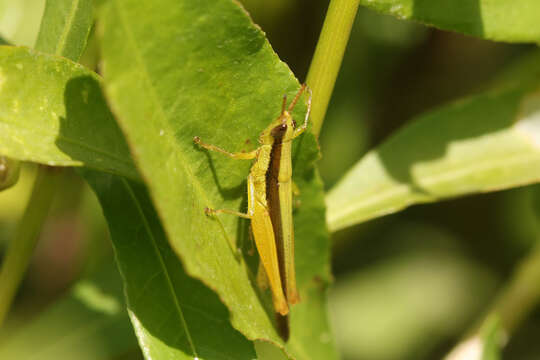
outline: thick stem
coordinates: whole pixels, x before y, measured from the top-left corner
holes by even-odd
[[[308,74],[306,82],[312,91],[313,100],[312,105],[311,120],[313,127],[313,132],[317,137],[320,132],[338,73],[340,68],[345,50],[354,20],[359,4],[359,0],[331,0],[326,17],[310,68]]]
[[[1,326],[9,310],[16,292],[25,273],[40,233],[43,224],[46,218],[56,191],[57,186],[61,171],[58,169],[45,166],[39,166],[32,193],[23,216],[18,226],[16,234],[10,243],[0,271],[0,326]]]

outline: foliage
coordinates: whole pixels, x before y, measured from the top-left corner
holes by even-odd
[[[40,316],[23,324],[0,344],[0,358],[84,358],[76,350],[83,343],[94,350],[83,354],[89,358],[130,358],[141,354],[147,359],[247,359],[255,358],[338,359],[328,319],[327,290],[331,282],[329,234],[414,205],[533,184],[540,180],[540,55],[536,49],[506,68],[495,81],[486,81],[472,94],[421,115],[366,152],[326,194],[317,166],[320,151],[317,141],[358,5],[432,26],[486,39],[518,43],[540,41],[539,5],[533,0],[492,0],[435,2],[416,0],[332,0],[307,81],[313,90],[314,128],[293,145],[294,180],[300,189],[299,206],[294,211],[296,264],[301,303],[291,308],[291,339],[285,343],[277,333],[269,292],[257,287],[257,256],[253,256],[247,221],[226,216],[206,217],[205,207],[242,210],[246,205],[246,176],[250,164],[200,150],[191,141],[196,136],[231,151],[250,151],[256,147],[258,135],[280,111],[283,94],[294,96],[300,84],[287,64],[274,52],[265,34],[235,0],[161,0],[149,2],[130,0],[89,1],[45,1],[39,34],[21,34],[21,28],[0,17],[0,29],[6,45],[0,46],[0,160],[15,175],[20,161],[58,167],[73,167],[97,195],[109,230],[121,282],[112,266],[83,277]],[[455,295],[455,303],[438,302],[434,307],[424,307],[414,300],[404,301],[435,324],[441,321],[433,312],[462,312],[444,332],[460,331],[477,306],[459,306],[474,301],[460,287],[483,283],[477,292],[488,295],[492,278],[463,257],[455,260],[441,251],[422,250],[364,278],[351,277],[350,286],[338,287],[333,305],[341,304],[342,318],[370,317],[355,307],[358,291],[370,294],[365,302],[377,303],[387,292],[369,291],[374,286],[398,287],[397,295],[413,291],[408,279],[419,276],[429,291]],[[537,291],[529,291],[526,304],[507,311],[493,310],[498,324],[482,327],[481,335],[490,359],[499,359],[500,334],[511,332],[537,302]],[[538,284],[536,271],[516,272],[506,297],[519,304],[511,289]],[[398,345],[391,349],[381,342],[372,358],[399,357],[406,349]],[[413,321],[381,305],[394,329]],[[0,1],[0,9],[14,14],[37,4]],[[347,355],[362,357],[350,336],[338,341]],[[336,113],[331,102],[321,140],[325,154],[325,131],[330,134]],[[292,116],[299,121],[307,111],[307,99],[303,97]],[[374,327],[357,328],[349,323],[338,330],[377,333]],[[371,42],[398,41],[374,29]],[[417,25],[408,40],[398,40],[412,46],[423,30]],[[424,229],[410,232],[410,237],[438,238]],[[361,93],[370,93],[368,68]],[[287,11],[287,5],[272,7],[273,14]],[[387,281],[389,273],[405,274],[394,281]],[[435,279],[444,278],[446,286],[440,291]],[[129,329],[128,318],[138,341],[140,352]],[[377,67],[387,66],[376,53]],[[355,52],[355,29],[349,51]],[[34,49],[11,45],[29,45],[35,37]],[[356,99],[348,102],[349,109],[357,107]],[[535,269],[537,255],[527,265]],[[338,162],[338,155],[322,162]],[[413,338],[414,332],[396,331]],[[429,275],[422,268],[438,269]]]

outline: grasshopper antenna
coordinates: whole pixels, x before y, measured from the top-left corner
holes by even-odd
[[[283,98],[281,114],[282,116],[285,112],[286,110],[287,99],[287,95],[285,94],[284,93]]]
[[[306,88],[306,84],[304,82],[301,87],[297,93],[295,97],[289,106],[288,111],[292,111],[293,107],[294,108],[300,97]]]

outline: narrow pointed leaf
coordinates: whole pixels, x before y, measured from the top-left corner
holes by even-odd
[[[138,166],[144,177],[170,243],[179,256],[188,274],[199,279],[216,292],[229,310],[232,325],[249,338],[282,343],[275,330],[268,293],[261,293],[255,283],[254,258],[236,250],[249,240],[247,222],[231,217],[208,218],[204,213],[204,207],[245,209],[245,182],[250,164],[203,151],[192,143],[194,136],[232,151],[251,150],[256,147],[258,135],[271,120],[279,114],[283,94],[294,95],[299,85],[287,66],[278,59],[259,29],[255,27],[235,1],[229,0],[180,1],[160,0],[151,4],[132,0],[112,0],[105,5],[100,16],[102,50],[106,90],[111,106],[125,133]],[[295,216],[299,286],[303,303],[293,308],[291,319],[292,335],[286,351],[301,359],[332,359],[335,355],[326,321],[325,304],[325,290],[328,279],[328,240],[324,222],[324,204],[322,200],[322,188],[312,164],[317,155],[317,146],[312,135],[305,135],[295,161],[296,180],[302,192],[302,205]],[[299,104],[293,115],[301,121],[305,112],[305,104]],[[310,329],[303,334],[299,328]]]
[[[393,15],[403,19],[413,20],[445,30],[449,30],[493,40],[512,42],[540,42],[540,23],[537,18],[540,13],[540,3],[536,0],[515,0],[511,1],[503,0],[440,0],[436,1],[428,0],[360,0],[360,4],[384,13]]]
[[[129,155],[129,151],[122,134],[108,109],[101,91],[98,76],[82,66],[66,59],[40,53],[21,47],[0,46],[0,154],[16,159],[58,166],[87,166],[94,169],[121,174],[136,179],[138,175]]]
[[[117,176],[89,172],[85,170],[84,175],[98,195],[108,223],[115,250],[117,262],[123,278],[128,306],[128,311],[141,347],[147,359],[254,359],[254,352],[252,344],[230,325],[228,311],[215,294],[200,282],[186,275],[176,255],[170,247],[145,189],[143,185],[130,182]]]
[[[475,96],[421,116],[391,137],[379,147],[367,153],[327,195],[328,219],[329,228],[333,231],[380,216],[398,211],[412,204],[437,201],[447,198],[469,194],[500,190],[533,183],[540,181],[540,92],[531,89],[531,84],[519,87],[503,87],[498,90]]]
[[[92,24],[93,17],[92,0],[48,0],[46,3],[39,34],[36,42],[35,49],[47,53],[63,56],[74,61],[78,61],[86,46],[87,40]]]

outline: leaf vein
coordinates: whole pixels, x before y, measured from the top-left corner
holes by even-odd
[[[133,190],[127,181],[122,178],[122,182],[126,189],[140,215],[140,217],[143,223],[143,226],[147,233],[160,266],[162,268],[165,279],[178,316],[186,334],[189,343],[194,355],[198,357],[190,331],[186,321],[176,292],[175,292],[173,284],[162,254],[157,244],[156,239],[153,233],[139,201],[138,200]]]
[[[349,201],[333,204],[329,204],[329,209],[338,209],[333,211],[328,211],[328,224],[332,229],[334,224],[355,215],[359,211],[396,196],[411,195],[409,196],[419,195],[406,183],[394,183],[383,190],[379,189],[373,195],[361,196],[361,200],[355,201],[358,197],[349,197]],[[442,171],[424,178],[422,181],[423,185],[435,186],[440,183],[451,181],[474,174],[476,172],[485,172],[500,168],[524,164],[538,161],[538,156],[532,156],[529,154],[519,154],[500,158],[493,161],[484,160],[476,162],[471,166],[455,167],[448,171]],[[361,216],[362,221],[376,217],[377,213],[387,214],[389,211],[382,211],[379,208],[379,212]],[[409,197],[398,208],[411,205],[419,201]],[[423,195],[429,198],[443,198],[447,196],[427,192],[429,193]]]
[[[148,73],[147,68],[142,56],[139,51],[139,49],[136,45],[135,38],[131,32],[126,20],[123,15],[123,10],[122,12],[118,1],[114,1],[115,6],[117,9],[118,16],[120,20],[121,25],[124,30],[134,52],[134,57],[139,64],[141,69],[140,73],[144,76],[148,85],[147,88],[151,94],[151,96],[160,116],[164,120],[163,122],[168,126],[170,126],[167,115],[160,101],[153,83],[152,82]],[[197,178],[193,174],[190,167],[186,165],[190,162],[184,161],[180,161],[180,165],[184,169],[186,174],[189,178],[199,194],[205,199],[206,203],[212,207]],[[184,160],[184,154],[181,152],[175,151],[175,153]],[[170,131],[165,133],[171,133]]]
[[[73,23],[76,16],[77,10],[79,6],[79,0],[73,0],[72,6],[65,25],[56,47],[55,55],[63,55],[63,51],[66,45],[67,38]]]

